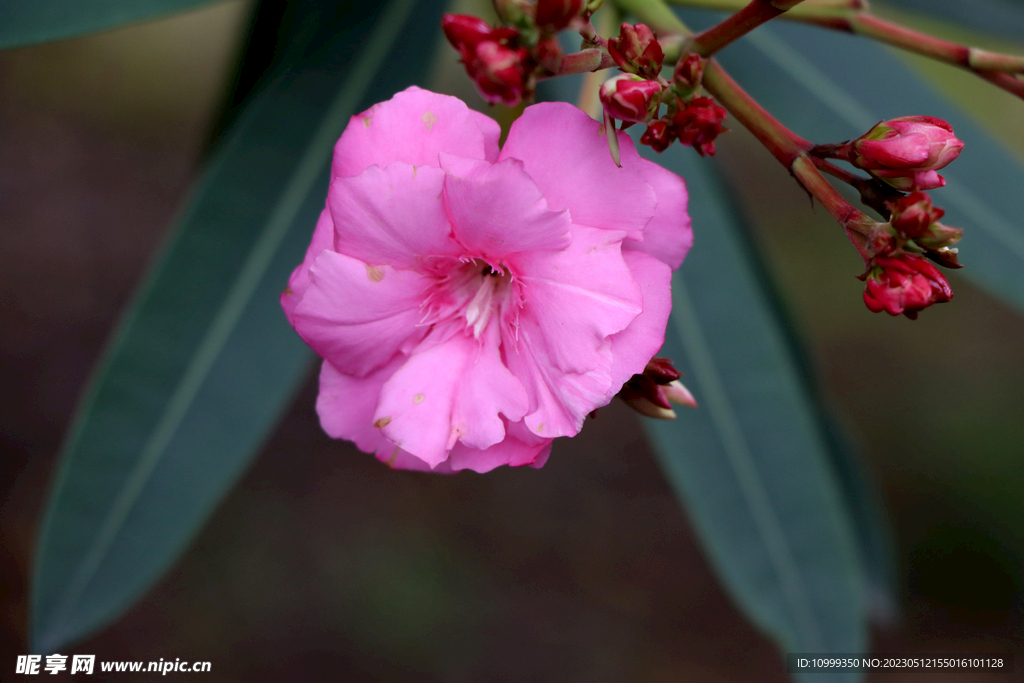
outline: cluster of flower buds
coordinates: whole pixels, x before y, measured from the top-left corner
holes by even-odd
[[[952,298],[952,291],[947,281],[938,269],[926,260],[925,256],[941,265],[952,268],[960,268],[955,245],[962,236],[962,230],[939,223],[945,212],[934,205],[927,194],[918,191],[905,196],[890,205],[891,213],[889,222],[875,226],[867,245],[873,254],[868,269],[860,278],[866,282],[864,301],[872,312],[885,311],[893,315],[903,314],[912,319],[916,318],[919,311],[933,304],[947,302]]]
[[[902,314],[911,319],[916,319],[919,311],[933,304],[947,302],[951,299],[953,293],[947,281],[938,269],[927,260],[919,256],[905,252],[899,252],[892,256],[874,257],[870,268],[861,277],[865,282],[864,301],[872,312],[886,311],[893,316]]]
[[[500,103],[511,107],[532,96],[539,74],[556,72],[562,59],[562,53],[555,34],[581,18],[586,10],[584,0],[538,0],[534,3],[523,0],[496,0],[494,6],[504,25],[493,27],[481,19],[470,15],[446,14],[442,20],[442,27],[448,40],[459,53],[469,76],[484,99],[493,104]]]
[[[944,185],[945,181],[937,172],[958,157],[963,147],[963,142],[956,137],[951,126],[943,120],[928,116],[904,116],[878,123],[863,136],[835,147],[830,156],[844,160],[870,173],[873,177],[902,192],[910,192],[934,189]]]
[[[860,137],[840,144],[819,145],[810,150],[812,155],[824,159],[840,159],[868,172],[872,178],[857,180],[865,201],[889,219],[884,223],[876,223],[865,218],[867,271],[859,277],[866,282],[864,298],[869,310],[916,318],[919,311],[933,304],[949,301],[953,295],[947,280],[926,258],[944,267],[959,268],[956,244],[962,236],[962,230],[940,223],[945,211],[933,205],[931,197],[923,191],[942,187],[946,182],[937,172],[958,157],[964,145],[947,122],[929,116],[905,116],[881,122]]]
[[[639,141],[661,153],[676,141],[693,148],[702,156],[715,154],[715,138],[727,129],[722,126],[727,112],[709,97],[698,95],[705,61],[697,54],[685,54],[675,68],[671,83],[660,76],[664,60],[664,53],[653,31],[644,24],[631,25],[625,22],[621,27],[619,36],[608,41],[607,50],[624,75],[617,76],[605,82],[599,93],[606,116],[627,123],[644,123],[648,126]],[[659,118],[660,106],[666,104],[667,113]]]
[[[618,395],[625,403],[638,412],[646,416],[663,419],[674,419],[677,415],[672,408],[672,403],[697,408],[697,402],[693,396],[680,381],[681,375],[674,367],[670,359],[655,356],[646,366],[643,373],[634,375],[623,386]]]

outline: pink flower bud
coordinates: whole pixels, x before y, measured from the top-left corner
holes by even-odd
[[[716,153],[714,141],[720,133],[728,130],[721,125],[726,116],[726,110],[717,104],[709,97],[699,96],[692,99],[672,117],[672,133],[682,144],[691,146],[702,156],[712,156]]]
[[[608,39],[608,51],[621,70],[627,73],[631,73],[650,78],[656,77],[660,72],[664,58],[664,54],[653,31],[644,24],[631,25],[627,23],[622,23],[619,38]]]
[[[881,122],[852,143],[852,157],[850,161],[883,181],[903,191],[914,191],[932,189],[944,185],[944,180],[935,172],[947,165],[959,155],[964,143],[956,138],[950,125],[941,119],[927,116],[907,116]]]
[[[663,152],[671,145],[675,138],[672,136],[669,125],[665,120],[659,119],[648,124],[645,132],[640,139],[640,143],[649,146],[657,152]]]
[[[535,22],[542,31],[555,32],[565,28],[582,12],[584,5],[583,0],[538,0],[536,5]]]
[[[600,90],[600,100],[610,116],[619,120],[644,123],[650,121],[657,113],[660,103],[661,85],[655,81],[647,80],[628,74],[611,78],[603,84]]]
[[[872,262],[872,266],[862,277],[866,282],[864,300],[868,308],[874,312],[885,311],[894,316],[902,313],[911,319],[916,319],[918,312],[933,304],[947,302],[952,298],[953,293],[947,281],[937,268],[922,257],[903,252],[890,257],[876,257]]]

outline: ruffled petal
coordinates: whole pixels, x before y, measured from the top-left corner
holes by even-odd
[[[506,436],[501,414],[510,421],[520,421],[527,412],[529,404],[525,389],[519,380],[510,372],[501,359],[499,323],[495,320],[490,324],[481,337],[476,349],[472,349],[465,370],[459,375],[451,419],[453,431],[458,432],[460,442],[473,449],[486,449],[501,442]],[[467,339],[465,343],[474,344]]]
[[[619,132],[621,168],[617,168],[611,158],[605,136],[599,123],[569,103],[551,102],[530,106],[512,126],[498,159],[518,158],[542,192],[551,210],[569,209],[573,223],[597,228],[625,231],[632,239],[641,240],[644,228],[655,212],[656,198],[654,191],[642,175],[640,159],[629,136]]]
[[[688,194],[685,182],[680,176],[646,159],[641,159],[641,168],[644,177],[654,190],[657,197],[657,203],[654,215],[644,229],[642,242],[627,238],[623,243],[623,251],[634,250],[645,252],[667,264],[674,270],[680,266],[693,243],[691,220],[688,214]]]
[[[599,352],[609,336],[625,329],[642,310],[643,298],[639,287],[634,280],[621,252],[622,233],[575,226],[572,231],[572,245],[560,252],[529,252],[518,254],[511,261],[522,285],[524,304],[520,314],[520,322],[528,320],[535,323],[539,338],[530,343],[542,345],[553,367],[568,373],[581,373],[594,369],[601,361]]]
[[[419,340],[425,329],[417,326],[421,316],[419,306],[428,281],[415,271],[393,269],[389,266],[370,266],[356,259],[324,249],[309,268],[310,283],[303,297],[294,309],[292,322],[297,332],[320,356],[334,364],[341,371],[358,376],[365,376],[389,361],[400,349]]]
[[[571,221],[567,211],[550,211],[544,197],[518,160],[510,159],[494,164],[441,154],[442,168],[448,173],[444,185],[445,203],[456,239],[471,253],[493,263],[510,253],[529,250],[559,250],[569,246]]]
[[[496,160],[501,127],[492,119],[469,109],[462,101],[454,97],[433,93],[414,86],[396,94],[391,100],[375,105],[363,113],[353,117],[334,149],[332,178],[357,176],[372,164],[383,168],[395,162],[438,167],[438,154],[443,151],[470,158]]]
[[[543,439],[576,435],[580,430],[587,415],[595,409],[607,404],[610,399],[610,372],[612,361],[609,342],[605,342],[598,354],[600,361],[598,366],[584,373],[563,372],[555,369],[545,350],[543,336],[532,321],[524,320],[518,331],[519,337],[517,346],[510,351],[506,343],[506,362],[509,368],[525,387],[530,401],[530,413],[518,424],[534,438]]]
[[[613,359],[609,401],[632,375],[642,373],[646,365],[663,345],[667,323],[671,309],[671,271],[668,265],[648,254],[634,251],[624,251],[623,256],[634,278],[641,288],[643,296],[643,311],[631,322],[627,328],[611,337],[611,350]]]
[[[515,467],[535,464],[542,455],[546,456],[550,449],[551,439],[546,439],[537,444],[528,444],[510,436],[499,443],[485,449],[471,448],[460,442],[453,448],[446,463],[453,471],[469,469],[479,473],[484,473],[503,465]]]
[[[404,357],[396,356],[391,362],[365,377],[359,378],[343,373],[326,361],[321,365],[320,386],[316,406],[322,428],[331,437],[353,441],[362,452],[391,455],[394,447],[373,424],[373,418],[382,386],[404,361]]]
[[[374,265],[388,264],[397,268],[420,267],[430,257],[460,255],[463,251],[453,237],[442,199],[445,174],[441,169],[396,163],[384,168],[372,166],[356,177],[338,178],[333,182],[328,195],[328,204],[335,226],[335,250]]]
[[[325,249],[333,249],[334,237],[333,231],[334,227],[330,213],[326,207],[321,213],[313,234],[312,240],[308,248],[303,261],[291,274],[287,288],[281,295],[280,302],[287,318],[294,328],[294,308],[302,298],[309,285],[309,269],[316,257]]]

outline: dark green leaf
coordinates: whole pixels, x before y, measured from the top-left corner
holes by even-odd
[[[747,614],[788,652],[863,652],[866,646],[866,609],[853,524],[832,466],[828,441],[776,306],[747,245],[744,232],[714,171],[690,150],[676,147],[658,157],[658,161],[687,179],[696,238],[694,248],[674,279],[673,311],[663,354],[675,359],[701,406],[696,410],[682,409],[675,421],[645,421],[670,482],[678,492],[724,584]],[[860,680],[857,674],[813,674],[815,681]]]
[[[392,0],[387,3],[305,3],[279,71],[259,91],[228,131],[177,227],[113,339],[83,401],[63,451],[59,473],[44,521],[35,570],[31,618],[33,651],[52,652],[91,633],[118,616],[166,571],[258,450],[310,366],[312,356],[285,321],[277,300],[292,268],[300,262],[324,201],[331,148],[352,114],[423,77],[430,59],[408,59],[409,54],[430,55],[436,35],[422,28],[440,22],[440,1]]]
[[[40,0],[15,1],[0,3],[0,49],[58,40],[117,27],[125,24],[157,18],[208,4],[214,0]]]

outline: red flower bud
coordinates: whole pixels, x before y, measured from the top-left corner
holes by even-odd
[[[533,67],[528,49],[514,47],[519,41],[519,32],[512,28],[493,28],[481,19],[466,15],[445,14],[442,20],[442,27],[450,43],[459,51],[469,76],[474,82],[483,98],[491,103],[503,103],[512,107],[530,93],[528,76]]]
[[[525,48],[511,49],[493,41],[484,41],[477,44],[474,57],[471,62],[466,62],[467,71],[485,100],[491,103],[502,103],[508,106],[514,106],[529,95],[527,83],[527,63],[529,59],[529,52]]]
[[[927,116],[907,116],[880,122],[864,135],[853,141],[850,162],[903,192],[931,189],[944,185],[944,180],[935,172],[947,165],[959,155],[964,143],[956,138],[950,125],[941,119]]]
[[[918,312],[933,304],[947,302],[952,298],[953,293],[947,281],[937,268],[922,257],[903,252],[890,257],[876,257],[872,262],[872,267],[862,277],[866,282],[864,300],[868,308],[874,312],[885,311],[894,316],[902,313],[911,319],[916,319]]]
[[[718,135],[728,130],[721,125],[726,116],[726,110],[717,104],[709,97],[698,96],[692,99],[672,117],[671,132],[682,144],[691,146],[702,156],[708,155],[713,156],[716,152],[714,142]]]
[[[692,394],[679,380],[680,376],[669,359],[656,357],[647,364],[643,373],[634,375],[623,386],[618,395],[628,405],[638,412],[646,416],[664,419],[674,419],[676,415],[672,408],[673,403],[697,408],[697,403]]]
[[[662,152],[666,150],[675,139],[671,134],[669,124],[664,120],[659,119],[648,124],[645,132],[640,139],[640,143],[649,146],[657,152]]]
[[[442,28],[447,38],[454,48],[462,52],[467,49],[473,48],[478,43],[483,40],[489,39],[492,29],[486,22],[475,16],[446,13],[442,19]]]
[[[700,85],[702,81],[703,72],[706,60],[695,53],[690,53],[683,59],[678,62],[673,73],[673,84],[681,91],[680,96],[687,96],[693,93]]]
[[[607,113],[613,118],[625,121],[645,123],[651,120],[657,113],[660,103],[661,85],[655,81],[647,80],[627,74],[614,77],[603,84],[600,90],[600,99]]]
[[[536,5],[535,20],[538,27],[544,31],[555,32],[567,27],[582,12],[584,5],[583,0],[538,0]]]
[[[627,23],[622,23],[619,38],[608,39],[608,50],[611,56],[622,71],[637,74],[643,77],[654,78],[660,73],[664,58],[664,54],[653,31],[644,24],[631,25]]]
[[[900,199],[893,207],[892,211],[891,224],[902,237],[913,239],[923,236],[931,225],[940,219],[944,214],[944,210],[933,205],[930,196],[922,192],[915,192]]]

